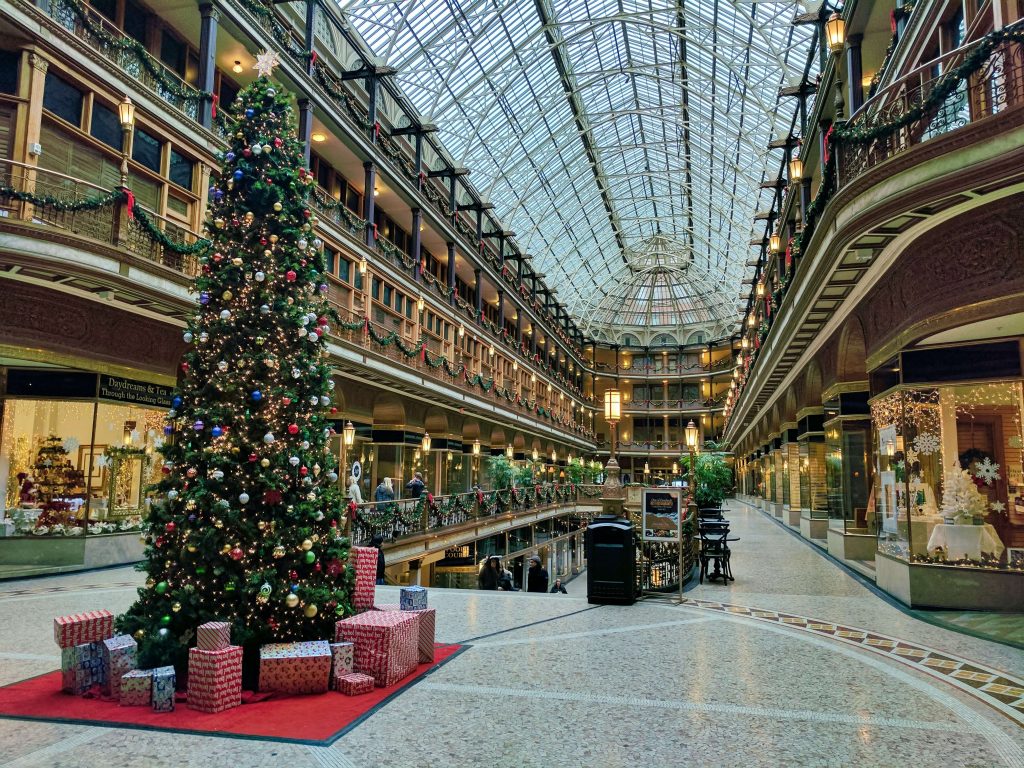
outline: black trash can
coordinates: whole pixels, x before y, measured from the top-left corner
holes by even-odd
[[[585,532],[585,543],[587,559],[587,601],[592,604],[617,604],[630,605],[636,601],[636,550],[634,529],[631,521],[614,516],[599,516],[589,524]]]

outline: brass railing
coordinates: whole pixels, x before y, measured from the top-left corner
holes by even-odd
[[[878,137],[867,141],[842,141],[839,145],[838,169],[840,186],[844,186],[875,166],[915,146],[1024,104],[1024,46],[1007,41],[995,47],[979,69],[961,81],[941,101],[932,97],[949,86],[952,71],[971,57],[979,45],[973,42],[922,65],[877,93],[851,119],[845,129],[854,129],[867,135],[878,131]],[[923,110],[919,118],[893,131],[887,131],[884,127],[917,109]]]

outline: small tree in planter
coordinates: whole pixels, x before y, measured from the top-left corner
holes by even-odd
[[[731,491],[733,486],[733,471],[726,462],[723,454],[715,452],[704,452],[697,455],[694,467],[695,479],[695,500],[699,508],[718,507]],[[688,477],[690,460],[690,454],[685,454],[680,458],[684,476]]]
[[[488,484],[492,490],[505,490],[512,487],[515,470],[508,458],[503,455],[498,456],[492,456],[488,458],[485,473]]]

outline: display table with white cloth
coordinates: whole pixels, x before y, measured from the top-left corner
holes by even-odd
[[[1001,556],[1004,546],[993,526],[989,524],[980,525],[952,525],[943,523],[934,526],[929,537],[927,547],[929,552],[939,548],[945,551],[947,559],[952,560],[966,558],[979,561],[983,552],[993,554],[997,559]]]

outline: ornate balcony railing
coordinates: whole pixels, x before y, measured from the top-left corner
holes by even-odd
[[[119,247],[134,255],[192,277],[198,274],[198,257],[193,254],[181,254],[166,246],[161,240],[183,246],[191,246],[201,239],[200,235],[177,222],[137,205],[151,226],[147,226],[136,216],[130,216],[119,193],[67,175],[30,166],[12,160],[0,160],[0,210],[5,218],[67,231],[109,246]]]
[[[657,400],[633,400],[623,404],[623,409],[627,411],[679,410],[691,410],[716,407],[722,404],[722,398],[698,398],[694,399],[680,398],[679,399]]]
[[[1024,46],[1010,38],[995,44],[987,37],[950,52],[923,65],[881,90],[864,105],[840,131],[845,140],[839,142],[838,167],[840,186],[846,185],[873,167],[915,146],[1024,104]]]
[[[581,496],[581,490],[570,483],[558,484],[543,484],[496,491],[480,490],[437,497],[425,492],[419,498],[348,505],[348,515],[353,541],[361,542],[379,535],[386,541],[439,532],[474,522],[498,518],[503,515],[531,511],[542,511],[575,504]]]

